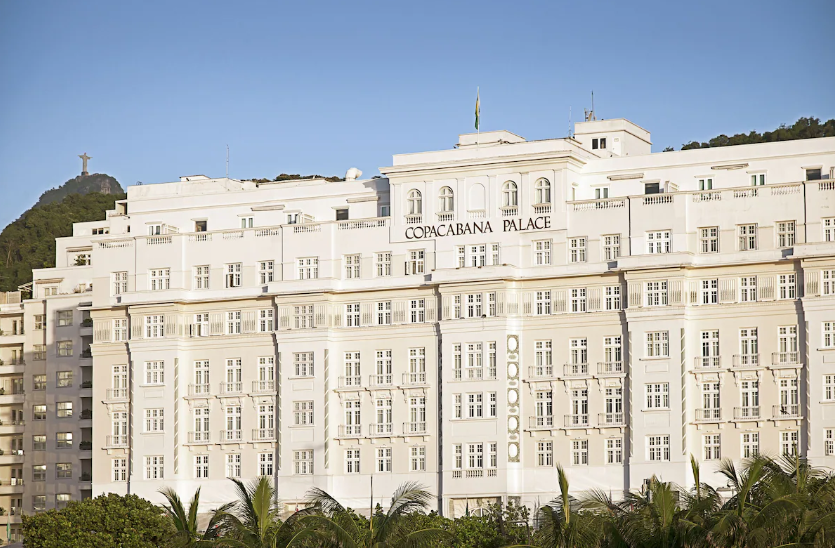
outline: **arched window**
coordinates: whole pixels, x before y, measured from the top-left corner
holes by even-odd
[[[407,199],[407,215],[418,215],[422,214],[422,198],[421,194],[419,190],[414,189],[409,191]]]
[[[507,181],[503,186],[502,190],[503,198],[503,207],[513,207],[518,206],[518,188],[516,183],[512,181]]]
[[[551,184],[547,179],[541,178],[536,181],[535,186],[535,204],[547,204],[551,203]]]
[[[454,211],[454,194],[452,189],[448,186],[441,187],[439,194],[439,212],[450,212]]]

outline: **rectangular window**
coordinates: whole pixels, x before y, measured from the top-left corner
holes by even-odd
[[[824,401],[835,401],[835,375],[824,375],[823,380],[823,397]]]
[[[46,435],[33,435],[32,440],[33,438],[33,451],[46,451]]]
[[[194,474],[196,479],[209,479],[209,455],[196,455],[194,458],[194,462],[195,470]]]
[[[381,277],[387,277],[392,275],[392,253],[390,252],[375,253],[376,276]]]
[[[158,268],[149,270],[149,289],[153,291],[158,290],[166,290],[170,288],[170,268]]]
[[[778,247],[784,248],[787,247],[791,247],[795,245],[795,235],[796,225],[795,221],[785,221],[777,223],[777,238]]]
[[[73,402],[57,402],[56,412],[57,418],[69,418],[73,416]]]
[[[466,294],[467,312],[467,318],[481,318],[483,310],[482,303],[482,293],[477,293],[475,294]]]
[[[392,448],[376,448],[376,472],[381,473],[387,473],[392,471]]]
[[[112,275],[112,295],[120,295],[127,292],[127,281],[128,273],[124,271],[120,272],[114,272]]]
[[[295,329],[305,329],[314,327],[314,305],[302,305],[294,307],[294,323]]]
[[[620,235],[602,235],[603,245],[603,257],[605,261],[612,261],[618,259],[620,256]]]
[[[761,186],[765,185],[766,181],[766,173],[760,173],[758,174],[751,174],[751,186]]]
[[[755,276],[740,277],[740,302],[755,302],[757,299],[757,277]]]
[[[739,250],[744,251],[757,250],[757,224],[737,225],[738,234]]]
[[[671,231],[667,230],[662,231],[652,231],[646,233],[647,251],[648,254],[654,254],[671,253]]]
[[[719,245],[718,234],[719,230],[718,227],[707,227],[699,229],[700,239],[700,250],[702,254],[714,253],[718,253],[719,249],[718,250]]]
[[[457,268],[462,268],[466,267],[466,246],[456,246]]]
[[[345,327],[360,327],[360,303],[351,303],[345,305]]]
[[[247,217],[241,217],[240,220],[240,224],[242,229],[251,228],[253,228],[254,224],[254,217],[250,216],[245,216]]]
[[[145,316],[145,338],[160,338],[164,337],[164,315],[160,314],[158,315],[153,315]]]
[[[475,267],[487,266],[487,248],[486,244],[478,244],[469,246],[470,256],[470,266]]]
[[[535,367],[534,372],[536,377],[553,377],[552,348],[552,340],[545,340],[543,341],[535,341]]]
[[[408,252],[408,259],[406,265],[406,275],[415,275],[424,274],[425,268],[425,250],[412,250]]]
[[[210,269],[209,265],[202,265],[194,267],[194,289],[196,290],[209,289],[209,281]]]
[[[73,354],[73,340],[65,340],[63,341],[58,341],[57,345],[58,353],[58,357],[71,357]]]
[[[344,255],[344,273],[345,279],[359,279],[361,272],[361,254]]]
[[[274,281],[274,261],[269,260],[267,261],[259,261],[259,278],[260,284],[266,284]]]
[[[258,311],[258,328],[259,332],[264,333],[268,333],[274,330],[274,309],[263,309]]]
[[[318,257],[308,257],[306,258],[301,258],[297,259],[297,271],[299,280],[310,279],[318,279],[318,267],[319,261]]]
[[[835,429],[824,429],[824,454],[827,456],[835,456]]]
[[[127,458],[115,458],[111,460],[111,468],[112,472],[111,477],[114,482],[123,482],[127,481]]]
[[[533,242],[534,250],[534,265],[537,266],[551,265],[551,240],[539,240]]]
[[[831,242],[835,241],[835,218],[822,218],[821,221],[823,233],[823,242]]]
[[[392,310],[391,301],[382,301],[375,304],[376,314],[376,325],[392,325]]]
[[[41,361],[46,360],[46,345],[40,344],[34,344],[33,347],[33,359],[37,361]]]
[[[151,361],[144,364],[145,372],[144,380],[146,385],[160,385],[164,384],[164,361]]]
[[[231,453],[226,455],[226,478],[241,478],[241,453]]]
[[[742,433],[742,458],[752,458],[759,455],[759,433],[757,432]]]
[[[535,291],[535,315],[551,315],[551,290],[545,291]]]
[[[781,454],[793,457],[797,455],[798,451],[798,431],[785,431],[780,433],[781,445]]]
[[[647,457],[649,461],[670,461],[670,439],[669,435],[659,435],[657,436],[649,436],[647,441],[648,455]]]
[[[60,432],[56,434],[56,448],[59,449],[71,448],[73,444],[73,433],[69,432]]]
[[[647,306],[666,306],[668,303],[668,294],[667,290],[668,286],[668,281],[656,281],[652,282],[646,282],[645,301]]]
[[[650,332],[646,333],[646,353],[645,357],[650,358],[669,357],[669,331],[659,331],[657,332]]]
[[[294,451],[294,468],[297,475],[313,473],[313,450],[306,451]],[[274,457],[273,453],[258,453],[258,468],[260,476],[273,476],[273,469]]]
[[[241,321],[242,315],[241,311],[232,311],[226,313],[226,335],[234,335],[241,334]]]
[[[301,353],[294,353],[295,376],[302,377],[310,377],[314,376],[314,367],[313,352],[305,352]]]
[[[483,394],[479,393],[466,395],[467,401],[467,418],[483,418]]]
[[[375,375],[374,384],[378,386],[392,385],[392,350],[376,350],[375,367]]]
[[[780,299],[795,299],[797,294],[796,291],[796,274],[782,274],[778,276],[779,296]]]
[[[488,342],[488,363],[487,378],[495,379],[497,375],[497,351],[496,342]]]
[[[234,288],[241,287],[242,279],[242,263],[225,264],[225,288]]]
[[[711,178],[702,178],[704,179],[699,179],[699,190],[701,191],[708,190],[712,190],[713,186],[713,179]]]
[[[483,347],[482,343],[468,343],[466,346],[466,379],[471,380],[481,379],[483,376]],[[460,346],[458,352],[460,357]]]
[[[621,288],[618,284],[618,286],[609,286],[605,287],[605,310],[621,310]]]
[[[46,316],[42,314],[38,314],[40,315],[34,315],[34,329],[37,330],[42,330],[45,328],[46,320]]]
[[[553,425],[553,396],[552,391],[549,390],[545,391],[537,391],[535,394],[535,417],[536,421],[535,426],[540,427]]]
[[[570,290],[570,312],[587,312],[586,288],[576,288]]]
[[[410,319],[411,323],[421,323],[425,322],[425,299],[411,299],[409,302],[409,309]]]
[[[345,451],[345,470],[346,474],[360,474],[360,449],[349,449]]]
[[[537,465],[541,467],[548,467],[553,466],[553,441],[541,441],[537,443]]]
[[[821,270],[821,290],[820,292],[822,296],[826,296],[835,295],[835,270]]]
[[[467,468],[472,469],[480,469],[484,467],[484,452],[482,443],[472,443],[467,445]]]
[[[57,313],[57,322],[59,327],[64,326],[69,326],[73,324],[73,310],[58,310]]]
[[[703,437],[703,448],[704,460],[719,460],[721,457],[721,453],[720,434],[708,434]]]
[[[418,446],[416,447],[410,447],[410,471],[415,472],[426,472],[426,448],[423,446]]]
[[[69,387],[73,387],[73,375],[72,371],[57,371],[56,374],[56,385],[58,388]]]
[[[155,433],[164,432],[164,408],[154,408],[152,409],[145,409],[145,427],[144,432],[149,433]]]
[[[835,322],[831,321],[822,322],[822,332],[823,348],[835,348]]]
[[[46,389],[46,374],[40,374],[38,375],[33,375],[33,390],[39,391]]]
[[[33,405],[32,410],[33,416],[33,420],[37,421],[41,421],[46,420],[47,408],[46,404],[40,404],[36,405]]]
[[[606,464],[621,464],[623,461],[623,438],[610,438],[606,440]]]
[[[669,409],[669,383],[651,383],[645,385],[646,393],[646,409]]]
[[[569,262],[572,263],[586,262],[586,238],[582,237],[583,238],[569,238]]]
[[[128,319],[113,319],[113,342],[124,342],[128,340]]]
[[[712,279],[710,280],[702,280],[700,286],[700,301],[702,305],[713,304],[718,304],[718,279]]]
[[[588,465],[588,440],[572,440],[572,464],[576,466]]]

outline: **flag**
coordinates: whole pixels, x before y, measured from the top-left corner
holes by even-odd
[[[480,96],[478,88],[477,89],[477,98],[475,108],[475,129],[479,130],[480,122]]]

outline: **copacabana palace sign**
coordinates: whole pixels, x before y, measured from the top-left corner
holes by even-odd
[[[420,239],[434,237],[456,236],[472,234],[494,233],[490,221],[472,221],[465,223],[443,223],[435,225],[408,227],[405,232],[406,239]],[[549,216],[541,216],[536,218],[520,219],[507,219],[503,220],[502,232],[518,232],[549,229],[551,225]]]

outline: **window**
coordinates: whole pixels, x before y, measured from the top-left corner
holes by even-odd
[[[226,335],[232,335],[241,334],[241,311],[232,311],[226,313]]]
[[[647,409],[669,409],[669,383],[652,383],[645,385],[646,391],[646,395]]]
[[[112,295],[120,295],[127,292],[127,281],[128,273],[124,271],[120,272],[114,272],[112,275]]]
[[[609,187],[598,187],[600,188],[595,188],[595,199],[599,200],[602,199],[608,199],[609,195]]]
[[[551,291],[550,290],[546,291],[535,291],[535,315],[547,315],[551,314]]]
[[[408,192],[407,198],[407,215],[422,215],[422,196],[419,190],[413,189]]]
[[[415,472],[426,472],[426,448],[423,446],[418,446],[416,447],[410,447],[410,471]]]
[[[345,327],[360,327],[360,303],[351,303],[345,305]]]
[[[56,509],[60,510],[66,508],[68,504],[71,500],[71,495],[67,493],[57,493],[56,496]]]
[[[781,447],[781,454],[793,457],[797,455],[798,449],[798,431],[786,431],[780,433]]]
[[[263,309],[258,311],[259,322],[258,327],[259,332],[266,333],[274,331],[274,309]]]
[[[274,281],[274,261],[259,261],[259,279],[261,284],[269,283]]]
[[[64,326],[71,326],[73,323],[73,310],[58,310],[57,313],[57,322],[59,327]]]
[[[605,310],[621,310],[621,286],[607,286],[604,291],[605,301]]]
[[[551,240],[539,240],[533,242],[535,256],[534,257],[534,264],[537,266],[551,265]]]
[[[742,381],[740,384],[741,402],[742,405],[737,418],[759,418],[759,381]]]
[[[718,304],[718,279],[712,279],[710,280],[702,280],[700,285],[701,289],[700,301],[702,305],[713,304]]]
[[[59,449],[71,448],[73,444],[73,432],[58,432],[56,435],[56,448]]]
[[[553,441],[541,441],[537,443],[537,465],[542,467],[543,466],[548,467],[553,466]]]
[[[488,368],[487,377],[495,380],[497,373],[497,355],[496,342],[488,342]]]
[[[712,178],[702,178],[704,179],[699,179],[699,190],[701,191],[708,190],[712,190],[713,186],[713,182]]]
[[[314,305],[301,305],[294,307],[294,325],[296,329],[305,329],[314,327]]]
[[[827,456],[835,456],[835,429],[824,429],[824,454]]]
[[[32,478],[34,482],[42,482],[46,481],[46,465],[34,465],[32,473],[33,478]]]
[[[671,231],[668,230],[664,231],[654,231],[646,233],[647,249],[647,254],[654,254],[671,253],[671,245],[670,241],[671,237]]]
[[[463,409],[462,400],[462,394],[453,394],[454,412],[454,418],[459,419],[463,418],[463,414],[462,407]]]
[[[159,385],[164,384],[164,361],[151,361],[149,362],[145,362],[145,385]]]
[[[109,228],[107,227],[100,227],[96,228],[92,228],[92,235],[104,235],[109,234]]]
[[[486,244],[478,244],[469,246],[470,260],[470,266],[474,267],[478,267],[487,265],[487,248]]]
[[[360,449],[349,449],[345,451],[345,472],[348,474],[360,474]]]
[[[796,377],[793,379],[781,379],[779,383],[779,395],[780,401],[779,414],[783,416],[799,416],[799,402],[798,381]]]
[[[194,459],[195,471],[195,479],[208,479],[209,475],[209,455],[196,455]]]
[[[646,306],[665,306],[668,304],[667,281],[646,282]]]
[[[375,434],[392,434],[392,401],[390,397],[381,397],[374,400],[375,408],[375,415],[376,421],[372,428],[376,428],[370,433]]]
[[[821,221],[823,233],[823,241],[827,242],[831,242],[835,241],[835,218],[822,218]]]
[[[207,220],[197,220],[194,224],[194,232],[206,232],[208,227],[208,223]]]
[[[504,183],[502,190],[502,201],[503,207],[518,207],[518,187],[516,183],[512,181],[508,181]]]
[[[196,394],[209,392],[210,377],[209,362],[208,360],[199,360],[194,362],[194,376],[195,392]]]
[[[573,338],[569,340],[571,373],[576,374],[582,374],[587,372],[587,338]]]
[[[375,370],[376,374],[375,385],[388,385],[392,383],[392,350],[376,350]]]
[[[535,186],[535,204],[551,204],[551,184],[547,179],[541,178],[536,181]]]
[[[535,394],[535,411],[536,427],[553,426],[553,406],[552,391],[548,390],[546,391],[537,391]]]
[[[482,343],[468,343],[466,346],[467,351],[466,362],[466,378],[470,380],[481,379],[483,376],[483,347]],[[458,351],[457,357],[460,361],[460,345],[454,345],[458,347],[457,351]]]
[[[293,470],[297,476],[304,476],[313,474],[313,449],[309,449],[304,451],[293,451]],[[260,474],[264,476],[272,475],[272,462],[273,456],[271,452],[266,455],[270,457],[270,467],[269,474]]]
[[[757,250],[757,224],[747,224],[745,225],[738,225],[738,234],[739,250],[742,251]]]
[[[37,315],[34,315],[34,329],[37,330],[43,330],[45,327],[46,322],[45,317],[45,315],[41,314]]]
[[[454,194],[452,190],[449,186],[445,186],[441,188],[439,193],[438,210],[441,213],[454,211]]]
[[[605,261],[610,261],[615,260],[620,257],[620,235],[602,235],[603,243],[603,257]]]
[[[757,276],[741,277],[740,280],[740,302],[755,302],[757,299]]]
[[[376,472],[381,473],[388,472],[392,471],[392,448],[376,448]]]
[[[164,337],[164,315],[153,315],[145,316],[145,338],[160,338]]]
[[[46,345],[40,344],[34,344],[33,347],[33,359],[37,361],[41,361],[46,359]]]
[[[761,186],[765,185],[766,181],[766,173],[760,173],[758,174],[751,174],[750,178],[752,186]]]
[[[821,289],[820,294],[824,296],[835,295],[835,270],[821,270]]]
[[[467,402],[467,418],[483,418],[483,394],[479,393],[474,394],[466,394]]]
[[[43,291],[44,296],[54,296],[58,294],[58,286],[44,286]]]
[[[588,440],[572,440],[572,465],[588,465]]]
[[[164,408],[154,408],[152,409],[145,409],[145,427],[144,432],[149,433],[155,433],[164,432]]]
[[[302,280],[307,279],[318,279],[318,264],[319,262],[318,257],[308,257],[306,258],[301,258],[297,259],[297,265],[298,279]]]
[[[241,454],[237,453],[231,453],[226,455],[226,478],[241,478]]]
[[[392,264],[392,253],[390,252],[375,253],[376,276],[381,277],[392,276],[391,262]]]
[[[785,221],[777,223],[777,227],[778,247],[784,248],[785,247],[791,247],[795,245],[795,231],[796,225],[795,221]]]
[[[361,255],[357,254],[344,256],[345,279],[359,279],[361,271]]]
[[[831,321],[822,322],[823,340],[823,347],[828,348],[835,348],[835,322]]]
[[[467,467],[471,469],[480,469],[484,467],[484,458],[483,443],[472,443],[467,445]]]
[[[349,209],[347,208],[337,208],[339,209],[335,209],[335,214],[336,218],[335,220],[339,221],[344,220],[348,220],[349,218]]]
[[[482,306],[482,296],[481,292],[476,294],[466,294],[467,310],[467,318],[478,318],[482,316],[483,307]]]
[[[659,435],[657,436],[648,436],[648,461],[670,461],[670,439],[669,435]]]
[[[708,434],[703,437],[703,442],[704,460],[719,460],[721,457],[721,453],[720,434]]]
[[[797,326],[782,326],[778,328],[778,350],[780,363],[797,363]]]
[[[56,414],[58,418],[69,418],[73,416],[73,402],[57,402]]]
[[[575,289],[570,289],[570,307],[571,312],[586,312],[587,308],[586,293],[586,288],[579,288]]]
[[[56,385],[58,388],[69,387],[73,386],[73,375],[72,371],[58,371],[56,374]]]
[[[391,325],[392,321],[391,301],[384,301],[380,302],[377,302],[375,307],[376,309],[376,325]]]
[[[796,299],[796,274],[782,274],[778,276],[779,296],[780,299]]]
[[[742,433],[742,458],[751,458],[759,455],[759,433],[757,432]]]
[[[196,266],[194,269],[194,290],[209,289],[209,283],[210,267],[207,265],[200,266]]]
[[[406,275],[412,275],[423,274],[425,266],[424,262],[425,258],[425,254],[424,250],[412,250],[408,252],[408,259],[406,265]]]
[[[535,341],[535,376],[540,377],[550,377],[553,375],[552,354],[552,344],[551,340],[545,340],[543,341]]]
[[[621,464],[623,461],[623,438],[610,438],[606,440],[605,448],[606,446],[606,464]]]
[[[33,405],[33,420],[38,421],[46,420],[47,406],[44,404],[39,404],[37,405]]]
[[[344,431],[345,435],[359,435],[361,432],[361,402],[358,400],[350,400],[345,402],[344,407],[344,418],[345,416]]]
[[[569,262],[573,263],[586,262],[586,238],[583,237],[579,238],[569,238]]]
[[[718,227],[699,228],[700,242],[700,250],[702,254],[713,253],[718,253],[719,242],[718,237],[719,232]]]
[[[409,307],[410,319],[411,323],[421,323],[425,322],[425,299],[413,299],[409,301]]]
[[[71,357],[73,354],[73,340],[65,340],[63,341],[58,341],[57,345],[58,353],[58,357]]]
[[[46,495],[33,495],[33,508],[35,512],[44,511],[46,508]]]
[[[46,389],[46,374],[40,374],[38,375],[33,375],[33,390],[37,390],[37,391]]]
[[[456,249],[457,263],[457,267],[462,268],[466,267],[466,246],[457,246]]]
[[[242,434],[241,429],[242,427],[241,406],[237,405],[225,407],[225,431],[221,433],[221,439],[227,441],[238,441],[242,440]]]
[[[361,385],[360,354],[360,352],[345,352],[343,364],[345,377],[345,382],[346,386],[357,386]]]
[[[615,373],[616,368],[620,368],[620,364],[622,359],[622,353],[621,336],[613,336],[609,337],[604,337],[604,353],[605,367]]]
[[[313,450],[306,451],[294,451],[294,464],[296,474],[312,474],[313,466]],[[258,453],[259,473],[260,476],[269,476],[273,475],[273,467],[274,457],[273,453]]]
[[[232,288],[241,287],[241,283],[242,263],[233,263],[225,265],[225,288]]]
[[[159,268],[149,270],[149,276],[150,290],[165,290],[170,288],[170,268]]]
[[[754,365],[758,365],[758,333],[757,328],[744,328],[740,330],[740,348],[739,365],[743,366]]]
[[[241,228],[244,229],[249,228],[253,228],[254,224],[254,217],[250,216],[245,216],[247,217],[241,217],[240,220]]]
[[[425,382],[426,378],[426,371],[425,348],[409,348],[409,376],[412,384]]]
[[[310,377],[314,376],[314,367],[313,352],[305,352],[301,353],[294,353],[295,376],[304,377]]]
[[[805,168],[806,178],[807,181],[818,180],[822,180],[822,168]]]
[[[113,342],[123,342],[128,340],[128,319],[113,319]]]

